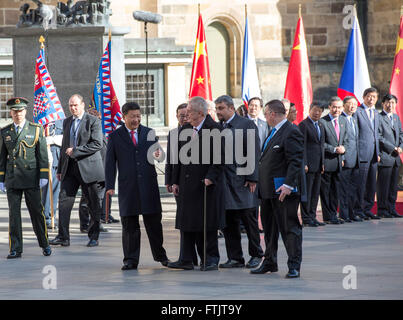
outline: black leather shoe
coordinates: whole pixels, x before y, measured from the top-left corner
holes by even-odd
[[[108,222],[109,224],[114,223],[119,223],[120,221],[119,219],[115,219],[113,216],[109,215],[108,220]]]
[[[299,278],[300,276],[300,272],[298,270],[294,269],[290,269],[286,276],[286,278]]]
[[[377,215],[378,217],[383,218],[392,218],[392,215],[386,212],[378,212]]]
[[[173,262],[169,262],[167,265],[168,268],[178,269],[189,270],[193,270],[194,268],[193,264],[191,263],[183,263],[183,262],[178,260],[178,261]]]
[[[403,216],[402,216],[395,211],[394,211],[390,213],[391,216],[395,218],[403,218]]]
[[[49,241],[50,246],[51,245],[54,245],[69,246],[70,244],[69,240],[65,240],[61,239],[58,237],[54,238],[54,239]]]
[[[356,216],[350,220],[357,222],[361,222],[364,220],[358,216]]]
[[[321,222],[316,219],[314,219],[315,224],[317,224],[319,226],[324,226],[327,224],[322,222]]]
[[[352,220],[348,218],[349,219],[344,219],[342,220],[346,223],[352,223]]]
[[[99,244],[98,240],[95,240],[94,239],[90,240],[87,244],[87,247],[94,247],[99,245]]]
[[[339,220],[337,219],[333,220],[329,220],[325,222],[328,224],[335,224],[336,225],[341,224]]]
[[[213,263],[209,264],[208,263],[205,267],[203,263],[200,267],[200,271],[209,271],[218,270],[218,265]]]
[[[45,247],[47,248],[43,248],[43,255],[46,256],[50,256],[52,252],[52,251],[50,246]]]
[[[276,272],[278,271],[278,267],[276,266],[274,266],[268,263],[267,260],[263,260],[263,261],[259,268],[255,269],[250,271],[251,274],[263,274],[269,272]]]
[[[137,265],[133,264],[124,264],[121,269],[121,270],[125,271],[126,270],[135,270],[137,269]]]
[[[165,259],[167,260],[159,261],[160,262],[162,266],[167,267],[168,265],[171,261],[169,259]]]
[[[252,257],[248,262],[246,265],[246,268],[250,269],[257,268],[261,262],[262,260],[262,258],[260,257]]]
[[[303,225],[305,227],[316,227],[319,225],[317,224],[313,221],[306,221],[308,222],[304,222]]]
[[[11,251],[7,257],[7,259],[12,259],[21,258],[21,253],[17,253],[16,251]]]
[[[371,212],[366,212],[365,215],[369,218],[375,220],[377,220],[382,219],[380,217],[376,216]]]
[[[88,233],[89,229],[88,231],[88,228],[83,227],[81,228],[80,229],[81,233]]]
[[[338,217],[337,221],[338,220],[340,224],[344,224],[344,220],[343,219],[339,219]]]
[[[242,262],[235,260],[228,260],[227,262],[219,265],[220,268],[241,268],[245,267],[245,266],[244,262]]]

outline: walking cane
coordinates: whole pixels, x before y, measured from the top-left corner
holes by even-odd
[[[204,224],[203,237],[203,262],[204,270],[202,271],[206,271],[206,244],[207,230],[206,223],[207,209],[206,205],[207,195],[207,187],[203,180],[204,186],[204,221],[203,226]]]

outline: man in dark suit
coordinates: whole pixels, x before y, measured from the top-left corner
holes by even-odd
[[[261,215],[265,238],[266,248],[263,261],[259,268],[251,270],[252,275],[278,271],[277,256],[279,232],[280,232],[288,255],[288,265],[289,271],[286,278],[296,278],[300,276],[300,269],[302,258],[302,228],[297,213],[300,197],[299,193],[303,161],[303,135],[296,126],[287,121],[285,108],[282,102],[278,100],[272,100],[265,105],[265,116],[269,126],[273,128],[264,143],[263,150],[259,163],[259,194],[262,201],[262,210]]]
[[[154,133],[151,129],[140,124],[141,120],[140,106],[135,101],[122,105],[122,112],[125,124],[110,134],[106,154],[105,171],[107,195],[114,195],[116,174],[119,170],[118,181],[119,192],[118,196],[120,213],[122,225],[122,240],[124,256],[122,270],[137,269],[140,253],[140,243],[141,235],[138,215],[142,215],[154,260],[160,262],[163,266],[167,266],[169,261],[163,248],[162,211],[156,171],[153,158],[159,157],[160,148]]]
[[[100,151],[103,145],[103,137],[100,120],[84,111],[85,105],[82,95],[74,94],[69,100],[69,108],[72,115],[64,120],[63,125],[63,137],[59,162],[57,172],[57,177],[61,183],[61,188],[59,198],[59,211],[58,234],[55,239],[51,240],[50,244],[55,245],[70,246],[70,240],[69,228],[71,212],[79,186],[88,199],[89,203],[91,218],[91,225],[88,231],[89,241],[87,247],[93,247],[98,245],[100,217],[101,215],[101,202],[99,196],[99,187],[98,182],[104,181],[104,176],[103,163]]]
[[[174,164],[178,164],[178,147],[179,133],[182,128],[187,122],[187,103],[182,103],[177,107],[176,111],[176,115],[178,122],[178,126],[169,131],[168,137],[166,162],[165,169],[165,184],[168,192],[172,194],[172,186],[173,184],[172,179]],[[193,261],[194,265],[198,265],[196,250],[195,248],[193,256]],[[179,258],[177,262],[182,260],[182,256],[183,248],[180,248]],[[175,196],[175,201],[177,205],[178,202],[178,196]],[[180,232],[181,239],[184,233]],[[184,241],[180,240],[181,245]]]
[[[247,268],[256,268],[261,262],[263,255],[263,251],[260,245],[260,240],[257,217],[256,216],[257,198],[255,192],[258,179],[258,161],[260,157],[260,144],[258,131],[253,122],[246,118],[238,116],[235,112],[235,108],[231,96],[224,95],[219,97],[215,100],[217,116],[226,132],[232,139],[225,143],[232,143],[232,162],[227,162],[224,167],[225,179],[225,192],[226,226],[223,232],[224,234],[228,261],[218,266],[221,268],[236,268],[245,266],[241,242],[240,222],[242,221],[248,237],[248,244],[250,259],[246,265]],[[242,159],[236,149],[242,144]],[[247,133],[251,130],[255,133],[253,136]],[[240,172],[242,168],[246,172]],[[227,151],[226,156],[230,156]],[[238,139],[239,136],[242,140]]]
[[[173,193],[178,196],[178,207],[176,219],[176,228],[183,232],[181,248],[183,248],[182,261],[168,263],[168,267],[179,269],[193,269],[193,254],[195,244],[202,263],[201,270],[205,271],[218,269],[219,256],[217,232],[224,227],[224,180],[222,163],[223,151],[217,153],[214,147],[213,133],[220,135],[221,126],[208,115],[208,106],[206,100],[200,97],[194,97],[188,102],[187,115],[189,124],[182,127],[179,144],[179,159],[178,164],[174,166],[173,183]],[[203,207],[206,198],[206,208]],[[204,257],[204,248],[207,252]]]
[[[344,110],[340,116],[346,118],[346,123],[348,142],[344,156],[344,165],[340,177],[340,183],[342,187],[340,188],[339,209],[339,216],[345,222],[350,222],[355,221],[359,222],[363,220],[354,214],[354,204],[358,201],[357,194],[359,171],[358,144],[359,130],[356,118],[354,116],[358,103],[354,96],[346,96],[343,101],[343,106]]]
[[[340,224],[344,222],[337,218],[338,199],[340,198],[340,175],[344,162],[344,156],[348,142],[348,138],[346,132],[346,119],[340,117],[343,107],[343,102],[339,97],[335,96],[330,99],[329,104],[329,114],[320,119],[321,124],[323,125],[325,138],[324,147],[325,151],[324,166],[324,172],[321,178],[320,194],[323,218],[324,222],[332,224]]]
[[[399,171],[401,164],[400,154],[403,152],[403,133],[400,118],[395,112],[397,101],[397,97],[391,94],[388,94],[383,97],[382,102],[383,109],[380,114],[379,127],[380,162],[378,164],[377,195],[377,216],[388,218],[396,217],[401,218],[402,216],[396,212],[395,206],[397,198],[397,190]]]
[[[262,149],[264,140],[265,140],[268,135],[268,133],[271,128],[269,128],[266,121],[262,120],[259,116],[261,112],[263,106],[263,102],[261,98],[257,97],[254,97],[249,100],[248,105],[248,113],[247,117],[254,122],[256,126],[258,129],[258,133],[260,141],[260,150]]]
[[[325,136],[323,126],[319,121],[324,109],[318,102],[313,102],[310,107],[309,116],[299,124],[299,128],[304,136],[304,167],[306,176],[307,196],[307,202],[301,202],[301,217],[304,226],[316,227],[325,225],[324,223],[320,222],[316,219],[316,211],[319,198],[321,178],[324,166],[324,148]]]
[[[363,95],[364,103],[359,106],[355,115],[358,124],[359,132],[359,173],[357,195],[358,193],[358,200],[355,207],[355,214],[366,220],[370,219],[381,219],[370,212],[373,207],[376,189],[376,182],[377,166],[380,159],[379,156],[379,113],[375,110],[375,105],[378,99],[378,91],[374,88],[369,88],[364,91]]]

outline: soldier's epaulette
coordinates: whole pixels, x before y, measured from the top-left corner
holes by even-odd
[[[42,125],[37,123],[31,122],[29,122],[29,124],[37,127],[42,127]]]
[[[2,134],[3,132],[10,129],[13,125],[13,123],[12,123],[8,125],[2,128],[1,129]]]

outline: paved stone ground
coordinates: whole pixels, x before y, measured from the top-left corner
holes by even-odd
[[[189,299],[225,300],[296,299],[403,299],[403,219],[388,219],[314,228],[304,228],[303,239],[303,261],[300,279],[290,280],[284,278],[287,272],[285,251],[282,242],[279,246],[279,273],[252,276],[247,269],[226,270],[202,272],[197,268],[192,271],[170,270],[153,261],[145,231],[142,226],[142,240],[141,259],[138,271],[122,271],[121,224],[106,225],[110,232],[100,234],[100,247],[86,248],[87,236],[80,233],[78,221],[77,202],[73,213],[71,229],[72,237],[70,247],[54,247],[51,257],[43,256],[33,233],[28,213],[23,205],[24,252],[22,259],[6,260],[8,249],[8,207],[5,195],[0,194],[0,299],[147,299],[151,300],[172,299],[176,300]],[[164,244],[170,259],[175,261],[178,255],[179,233],[174,228],[175,203],[173,198],[163,198],[163,209]],[[357,289],[343,290],[343,279],[349,274],[343,274],[343,267],[349,265],[355,266],[357,273]],[[48,274],[41,273],[47,265],[54,266],[57,274],[57,290],[45,290],[42,285]],[[221,262],[226,260],[224,241],[219,239]],[[113,200],[112,215],[118,216],[117,200]],[[244,252],[247,252],[247,238],[243,235]],[[51,231],[48,237],[53,238],[56,234]]]

